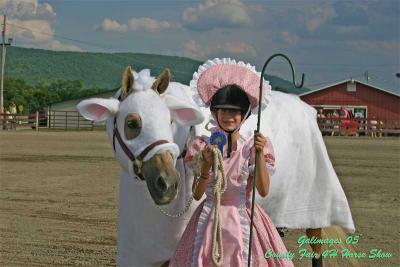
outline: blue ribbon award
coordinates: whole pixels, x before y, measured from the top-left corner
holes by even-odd
[[[223,154],[223,148],[227,141],[227,138],[224,132],[220,131],[214,131],[211,135],[209,141],[209,143],[213,145],[217,145],[218,149],[222,152],[220,153]]]

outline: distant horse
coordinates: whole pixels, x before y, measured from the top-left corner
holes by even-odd
[[[14,127],[13,120],[13,116],[9,115],[10,113],[6,108],[3,114],[1,119],[2,121],[2,126],[3,130],[10,130],[15,129]]]

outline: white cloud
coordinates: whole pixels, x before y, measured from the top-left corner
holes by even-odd
[[[285,44],[290,45],[295,45],[299,42],[300,38],[296,34],[286,31],[282,32],[281,33],[281,39]]]
[[[207,57],[207,53],[199,43],[194,40],[190,40],[186,42],[185,42],[183,46],[183,55],[186,57],[198,59],[204,59]]]
[[[24,20],[38,19],[43,20],[51,20],[55,18],[56,14],[50,4],[44,3],[38,3],[38,0],[0,0],[0,10],[10,16],[17,19]]]
[[[42,20],[19,20],[9,19],[8,32],[8,36],[12,36],[16,41],[26,43],[33,42],[31,43],[39,42],[52,41],[54,38],[54,33],[50,22]]]
[[[247,27],[251,25],[252,21],[250,13],[255,12],[255,10],[259,11],[259,7],[255,8],[250,5],[246,5],[239,0],[207,0],[203,3],[201,3],[195,7],[190,7],[184,10],[182,18],[185,26],[191,29],[198,30],[209,30],[218,27]]]
[[[305,21],[306,27],[308,31],[312,32],[319,28],[326,23],[334,18],[336,15],[335,9],[331,6],[327,5],[328,6],[316,6],[309,8],[308,7],[305,11]]]
[[[133,31],[157,32],[164,30],[173,29],[177,29],[181,28],[181,24],[166,21],[162,21],[151,18],[145,17],[139,18],[132,18],[125,24],[108,18],[104,19],[100,26],[95,28],[100,29],[104,31],[115,32],[127,32],[128,30]]]
[[[242,55],[255,56],[257,55],[255,48],[251,45],[245,42],[226,42],[220,47],[219,48],[224,51],[230,54],[237,55],[244,54]]]
[[[194,58],[202,60],[219,55],[230,56],[235,57],[239,56],[254,57],[257,55],[256,49],[251,45],[245,42],[237,41],[227,41],[223,43],[219,44],[202,44],[192,39],[183,44],[183,55],[187,57]]]
[[[142,30],[152,32],[160,31],[170,29],[177,29],[181,27],[179,24],[166,21],[162,21],[151,18],[145,17],[141,17],[143,18],[132,18],[128,21],[128,25],[130,30],[135,31]]]
[[[22,46],[55,50],[79,51],[82,49],[75,45],[65,44],[55,39],[53,25],[56,15],[51,5],[46,3],[39,3],[38,0],[0,0],[0,10],[8,16],[7,24],[7,37],[13,38],[16,44]]]
[[[121,32],[125,32],[128,30],[128,26],[124,24],[120,24],[120,23],[114,20],[107,18],[105,19],[104,19],[99,28],[104,31],[110,31]]]
[[[364,52],[369,52],[375,54],[385,54],[391,56],[397,56],[400,50],[400,43],[396,42],[384,41],[362,40],[358,40],[356,41],[352,41],[346,42],[349,47],[355,51]]]
[[[79,47],[74,45],[64,44],[60,42],[57,40],[53,40],[49,43],[45,43],[43,47],[42,48],[53,50],[66,51],[81,51],[83,50]]]
[[[349,25],[351,26],[336,26],[336,32],[339,34],[351,34],[359,32],[362,30],[366,29],[365,28],[364,26],[355,26]]]

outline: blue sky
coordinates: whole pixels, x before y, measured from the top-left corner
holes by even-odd
[[[367,70],[370,82],[385,89],[400,92],[400,78],[396,78],[395,74],[400,71],[400,0],[361,1],[314,1],[310,0],[284,1],[209,0],[195,1],[170,1],[166,0],[150,1],[66,0],[62,1],[28,0],[0,0],[0,12],[8,14],[8,37],[14,38],[13,45],[56,50],[90,51],[97,52],[139,52],[183,56],[201,60],[217,57],[230,57],[252,63],[260,70],[265,60],[271,55],[278,52],[287,54],[292,60],[298,73],[306,72],[306,87],[317,88],[352,77],[365,82]],[[268,67],[267,72],[288,79],[290,78],[289,68],[282,60],[276,60]]]

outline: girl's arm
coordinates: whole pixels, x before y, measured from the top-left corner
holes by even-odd
[[[255,160],[257,161],[257,170],[256,175],[257,173],[256,182],[256,186],[257,190],[260,195],[260,196],[265,197],[268,195],[270,182],[269,178],[269,174],[265,163],[264,152],[263,154],[264,147],[267,141],[265,137],[260,133],[255,133],[254,140],[254,145],[255,149],[259,152],[258,155]]]

